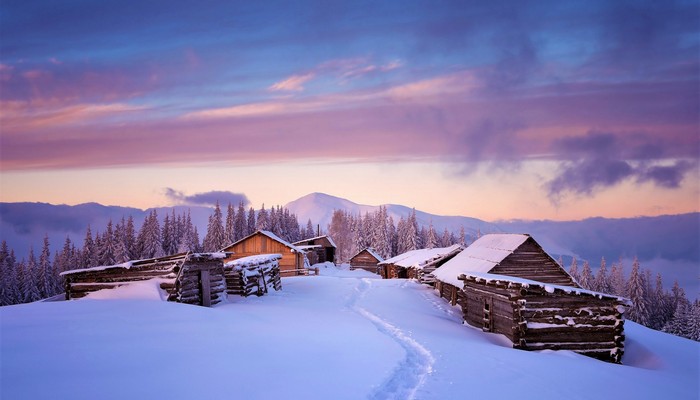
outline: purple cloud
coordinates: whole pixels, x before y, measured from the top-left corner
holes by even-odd
[[[652,165],[660,160],[667,151],[662,143],[652,140],[643,135],[623,135],[604,132],[589,132],[586,136],[566,138],[557,141],[554,146],[562,157],[569,157],[554,179],[545,184],[551,200],[557,201],[565,191],[581,195],[591,195],[597,190],[616,185],[629,178],[636,178],[637,183],[650,182],[663,188],[678,188],[683,178],[697,163],[683,160],[677,161],[672,165]]]
[[[192,195],[186,195],[182,192],[171,188],[165,188],[165,195],[174,202],[180,204],[212,206],[218,202],[220,205],[224,206],[229,203],[235,205],[239,204],[241,201],[245,205],[249,205],[249,201],[244,193],[236,193],[228,191],[214,191],[199,193]]]

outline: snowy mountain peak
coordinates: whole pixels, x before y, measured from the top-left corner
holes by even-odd
[[[346,199],[322,193],[315,192],[288,203],[284,206],[296,215],[302,224],[309,220],[320,225],[323,229],[327,229],[335,210],[343,210],[355,215],[376,212],[380,206],[366,205],[359,204]],[[492,224],[478,219],[460,216],[444,216],[431,214],[416,210],[418,224],[428,226],[431,222],[438,232],[446,229],[457,234],[462,226],[468,234],[475,234],[479,229],[482,233],[493,232],[501,232],[499,228]],[[401,217],[407,218],[413,209],[404,205],[384,204],[389,214],[396,224]]]

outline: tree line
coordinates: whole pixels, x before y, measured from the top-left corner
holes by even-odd
[[[700,342],[700,300],[689,301],[684,290],[676,281],[670,291],[664,290],[662,277],[659,272],[654,279],[650,270],[641,268],[639,261],[635,256],[630,273],[626,278],[622,261],[613,264],[608,271],[606,259],[602,257],[600,266],[594,274],[588,261],[584,261],[580,270],[576,258],[573,258],[569,269],[569,273],[581,287],[585,289],[627,298],[630,302],[625,318],[650,328],[694,340]],[[563,266],[563,262],[560,257],[559,264]]]
[[[384,206],[380,206],[377,211],[356,215],[343,210],[334,210],[328,230],[329,234],[333,239],[337,247],[336,253],[339,262],[348,262],[354,255],[368,247],[372,248],[385,259],[413,250],[425,248],[446,247],[455,244],[465,245],[471,237],[467,238],[464,228],[462,226],[458,235],[445,229],[441,233],[437,232],[432,223],[427,226],[419,226],[417,219],[415,209],[405,218],[401,216],[397,224]]]
[[[122,218],[115,224],[111,219],[102,231],[93,232],[89,225],[81,245],[67,237],[61,249],[52,253],[48,236],[44,237],[43,244],[38,258],[32,246],[26,258],[19,259],[3,239],[0,245],[0,305],[7,305],[31,302],[51,297],[64,292],[63,281],[59,274],[68,270],[120,264],[132,260],[146,259],[187,252],[214,252],[259,230],[268,230],[285,240],[292,242],[314,236],[314,230],[310,220],[304,228],[299,225],[296,215],[280,205],[266,210],[264,205],[257,213],[251,206],[247,211],[242,202],[235,206],[228,204],[225,218],[218,202],[209,218],[207,230],[202,242],[197,227],[193,224],[189,210],[178,215],[174,209],[160,221],[156,210],[152,210],[137,230],[132,216]]]

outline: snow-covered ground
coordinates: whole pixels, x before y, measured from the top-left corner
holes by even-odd
[[[622,366],[606,363],[569,352],[529,352],[510,349],[505,338],[462,325],[458,309],[445,303],[429,288],[407,280],[383,280],[365,271],[320,266],[321,276],[283,278],[283,290],[258,298],[229,297],[228,302],[209,308],[164,302],[153,283],[98,292],[83,300],[64,302],[41,302],[0,308],[0,398],[5,399],[230,399],[445,399],[460,398],[483,399],[522,398],[559,399],[697,399],[700,395],[700,343],[654,331],[626,321],[626,351]]]

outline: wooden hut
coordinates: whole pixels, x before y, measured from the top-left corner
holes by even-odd
[[[464,320],[469,324],[485,331],[503,334],[512,342],[514,348],[529,350],[568,350],[609,362],[620,363],[624,352],[624,315],[626,300],[618,297],[570,287],[554,285],[524,279],[492,274],[461,274],[465,296],[462,305]]]
[[[379,263],[379,268],[380,274],[384,279],[401,278],[417,279],[423,282],[430,284],[434,282],[434,278],[427,275],[443,264],[451,259],[457,254],[463,250],[463,247],[456,245],[442,248],[422,249],[414,250],[404,253],[383,261]]]
[[[227,262],[237,259],[256,255],[269,254],[280,254],[279,266],[281,276],[307,275],[306,270],[308,266],[308,262],[304,250],[280,238],[273,233],[268,231],[260,230],[228,246],[220,251],[230,253],[224,261]]]
[[[152,279],[160,279],[160,288],[166,292],[168,301],[172,301],[207,306],[219,303],[225,296],[226,285],[224,280],[223,263],[226,253],[182,253],[175,255],[150,259],[131,261],[116,265],[66,271],[61,273],[65,280],[66,300],[82,298],[92,292],[104,289],[110,289]]]
[[[279,261],[283,256],[279,254],[266,254],[260,255],[245,257],[230,261],[224,264],[224,271],[226,282],[227,293],[230,295],[240,295],[246,297],[252,294],[260,296],[267,293],[271,288],[277,291],[282,289],[280,276]]]
[[[462,307],[465,322],[489,332],[501,333],[513,342],[513,347],[528,350],[554,349],[571,350],[607,361],[620,362],[624,349],[624,299],[581,289],[570,275],[550,257],[531,236],[523,234],[490,234],[482,237],[432,273],[437,280],[436,288],[442,297]]]
[[[318,263],[330,262],[334,263],[337,246],[329,235],[322,235],[293,243],[293,245],[299,247],[307,252],[307,256],[311,265]]]
[[[379,268],[378,264],[384,260],[373,248],[366,248],[356,254],[349,260],[350,266],[350,270],[361,269],[374,273],[379,273],[378,268]]]

